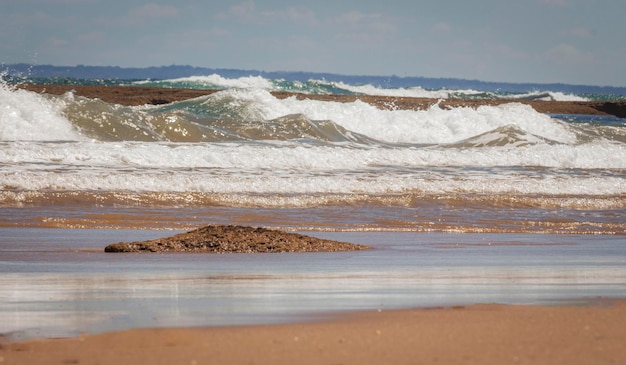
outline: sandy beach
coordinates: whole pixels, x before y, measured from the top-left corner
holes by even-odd
[[[134,86],[96,86],[74,85],[48,85],[22,84],[17,87],[36,92],[42,92],[59,95],[72,90],[78,95],[93,98],[98,98],[106,102],[128,105],[164,104],[212,94],[219,90],[182,89]],[[514,102],[518,102],[529,105],[537,111],[542,113],[563,114],[612,115],[622,118],[626,118],[626,102],[597,102],[516,100],[471,99],[445,99],[438,104],[443,108],[460,107],[470,107],[475,108],[482,105],[497,105]],[[271,92],[274,96],[280,99],[294,96],[299,99],[345,102],[352,102],[358,99],[384,109],[394,108],[410,110],[424,110],[435,104],[440,100],[428,98],[398,97],[363,95],[327,95],[305,94],[286,92]]]
[[[18,343],[4,343],[0,348],[0,363],[7,364],[289,364],[489,364],[620,364],[626,361],[626,301],[595,300],[587,304],[551,306],[481,305],[408,310],[355,313],[322,320],[296,324],[210,328],[162,329],[141,329],[74,338],[35,340]]]

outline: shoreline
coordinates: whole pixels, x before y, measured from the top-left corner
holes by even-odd
[[[626,101],[611,102],[605,101],[554,101],[491,99],[447,99],[441,100],[430,98],[400,97],[365,95],[341,95],[307,94],[288,92],[271,92],[271,94],[280,99],[295,97],[300,100],[308,99],[313,100],[342,102],[346,103],[360,100],[382,109],[425,110],[438,103],[443,108],[468,107],[475,108],[486,105],[493,106],[510,103],[520,103],[530,106],[538,112],[549,114],[609,115],[621,118],[626,118]],[[208,95],[220,91],[212,89],[186,89],[134,86],[99,86],[19,84],[17,88],[35,92],[59,95],[74,90],[75,94],[90,98],[98,98],[106,102],[132,106],[144,105],[149,104],[154,105],[165,104]]]
[[[323,209],[296,211],[289,209],[274,215],[277,210],[219,209],[219,204],[177,212],[176,202],[166,207],[128,204],[119,209],[115,199],[103,204],[96,195],[84,205],[70,195],[55,197],[49,207],[17,204],[4,212],[6,226],[28,217],[38,228],[7,226],[3,240],[3,281],[4,335],[0,332],[0,364],[199,364],[212,363],[331,364],[372,363],[583,364],[626,363],[626,311],[624,259],[620,237],[598,236],[593,222],[577,218],[580,208],[562,209],[556,218],[525,206],[538,230],[559,223],[566,233],[575,222],[594,237],[540,236],[528,238],[522,235],[531,228],[491,235],[421,236],[358,231],[345,241],[372,245],[378,252],[293,255],[288,257],[264,256],[206,256],[111,255],[89,250],[114,236],[143,236],[150,241],[167,232],[151,232],[156,221],[173,229],[182,222],[243,223],[249,225],[298,227],[312,220],[321,227],[336,227],[335,216]],[[162,104],[209,94],[217,91],[116,86],[32,85],[34,91],[60,95],[72,89],[79,95],[125,105]],[[518,103],[528,104],[543,114],[606,114],[606,109],[626,117],[626,102],[553,102],[516,100],[450,99],[438,103],[443,108]],[[350,102],[358,99],[381,108],[424,110],[439,101],[430,99],[373,96],[271,93],[277,97]],[[510,222],[524,221],[504,202],[493,206],[495,213],[513,211],[494,220],[472,216],[473,204],[453,206],[461,212],[455,216],[446,215],[448,227],[459,229],[452,217],[474,229],[510,228]],[[257,325],[216,324],[207,318],[231,318],[235,315],[261,321],[277,317],[283,324]],[[69,230],[91,225],[125,224],[133,229],[142,227],[149,232],[82,231],[65,234]],[[397,216],[417,226],[447,207],[442,202],[419,216],[410,210]],[[67,328],[73,317],[78,324],[71,336],[84,330],[92,334],[56,339],[54,333],[41,331],[46,326]],[[385,227],[396,215],[381,224],[385,211],[378,210],[363,218]],[[606,214],[601,227],[621,227],[618,214]],[[17,338],[11,328],[35,329],[35,339]],[[289,317],[308,306],[324,310],[308,316]],[[333,232],[318,232],[320,238],[333,238]],[[44,227],[65,227],[57,231],[35,230]],[[88,327],[102,323],[127,327]],[[342,209],[340,213],[345,216],[353,211]],[[358,219],[342,225],[362,223]]]
[[[29,340],[20,342],[0,342],[0,362],[10,364],[134,364],[141,363],[164,364],[242,364],[246,363],[275,364],[308,364],[331,363],[339,364],[422,363],[460,364],[477,363],[486,365],[512,363],[555,364],[606,364],[621,363],[626,360],[626,300],[597,298],[579,303],[568,303],[552,306],[485,304],[462,306],[340,313],[304,322],[275,325],[136,329],[70,338]]]

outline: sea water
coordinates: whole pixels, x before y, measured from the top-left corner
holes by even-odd
[[[106,254],[101,247],[112,241],[149,239],[171,234],[163,231],[119,230],[80,230],[29,228],[0,228],[0,330],[14,340],[35,337],[55,337],[146,327],[210,326],[275,323],[316,319],[340,312],[360,310],[388,310],[401,308],[461,305],[477,303],[534,304],[584,303],[599,298],[623,297],[626,292],[626,251],[620,238],[613,236],[512,234],[466,234],[403,232],[314,232],[315,236],[370,245],[372,249],[366,251],[298,254]]]
[[[164,209],[177,208],[189,223],[156,221],[148,228],[187,228],[203,221],[246,220],[261,225],[318,229],[455,231],[462,232],[624,233],[626,130],[624,119],[608,116],[545,115],[516,102],[495,106],[445,109],[435,105],[426,110],[382,110],[358,100],[350,103],[276,98],[267,89],[269,80],[230,80],[222,91],[203,97],[164,105],[130,107],[84,98],[70,93],[60,96],[41,95],[3,85],[0,89],[0,206],[0,225],[95,227],[122,227],[125,220],[137,225],[137,211],[161,217]]]
[[[626,225],[626,125],[624,119],[608,116],[545,115],[516,102],[514,98],[544,98],[577,100],[583,96],[546,92],[530,95],[489,94],[478,90],[425,90],[418,87],[390,88],[309,81],[299,84],[256,77],[232,79],[215,76],[179,80],[145,81],[139,84],[220,88],[219,93],[166,105],[129,107],[68,94],[57,96],[37,94],[0,85],[0,237],[0,332],[15,332],[27,337],[122,329],[129,327],[263,323],[308,313],[486,302],[544,302],[624,294],[624,236]],[[371,245],[376,249],[357,253],[300,255],[129,255],[113,256],[98,252],[107,243],[160,236],[210,223],[256,225],[297,231]],[[360,101],[347,103],[275,98],[270,92],[283,87],[323,93],[365,93],[406,96],[508,98],[512,102],[498,106],[444,109],[437,104],[426,110],[380,109]]]

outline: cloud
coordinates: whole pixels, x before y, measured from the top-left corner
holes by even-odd
[[[566,36],[578,38],[586,38],[590,36],[594,35],[594,31],[591,30],[587,28],[581,27],[577,27],[575,28],[571,28],[562,30],[560,33],[561,35]]]
[[[179,13],[178,9],[171,6],[150,3],[144,5],[140,7],[134,8],[129,11],[129,16],[133,18],[147,19],[151,19],[172,18],[178,17]]]
[[[229,10],[229,14],[233,15],[239,18],[248,20],[254,18],[254,14],[256,13],[256,7],[254,1],[250,0],[237,5],[232,6]]]
[[[567,6],[568,4],[568,0],[539,0],[540,3],[545,5],[554,6]]]
[[[277,22],[291,22],[301,24],[307,24],[311,25],[317,23],[315,12],[308,8],[300,7],[289,7],[279,10],[258,10],[254,1],[249,0],[242,3],[230,7],[227,13],[222,13],[217,16],[220,19],[234,18],[248,23],[259,24],[271,24]]]
[[[497,44],[493,43],[495,44],[490,44],[486,45],[486,49],[493,54],[502,56],[506,59],[526,59],[527,55],[523,52],[508,45],[504,44]]]
[[[64,39],[63,39],[56,37],[51,37],[47,39],[47,44],[54,47],[60,47],[65,46],[70,44],[70,42]]]
[[[20,0],[20,4],[39,5],[63,4],[90,4],[97,3],[98,0]]]
[[[213,27],[208,29],[199,29],[185,30],[168,34],[168,36],[164,39],[168,46],[178,50],[201,50],[212,49],[219,45],[224,38],[231,36],[231,32],[229,30],[217,27]]]
[[[80,41],[89,43],[102,41],[102,40],[106,38],[105,34],[101,32],[87,32],[89,33],[84,33],[77,36],[77,39]]]
[[[336,24],[346,26],[353,29],[369,31],[373,31],[377,33],[385,33],[397,31],[399,21],[385,14],[379,13],[365,13],[358,11],[350,11],[337,16],[331,21]]]
[[[430,29],[433,31],[437,33],[447,33],[451,31],[452,29],[452,25],[448,23],[444,22],[441,22],[436,24]]]
[[[545,54],[545,58],[552,63],[559,65],[586,65],[594,63],[594,58],[592,54],[586,53],[581,51],[575,47],[571,45],[567,44],[560,44],[548,50]]]
[[[365,22],[380,18],[380,14],[369,14],[363,13],[359,11],[351,11],[340,15],[336,18],[338,22],[344,23],[353,26],[357,26]]]

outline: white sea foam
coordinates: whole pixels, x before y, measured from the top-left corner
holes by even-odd
[[[411,97],[444,99],[449,98],[451,94],[451,90],[427,90],[420,87],[400,88],[387,88],[377,87],[370,84],[362,85],[352,85],[342,82],[332,82],[330,84],[338,88],[361,94],[383,96]],[[455,91],[458,92],[463,92],[469,94],[477,93],[476,92],[468,90],[466,91]]]
[[[39,164],[44,168],[49,168],[52,163],[75,166],[132,167],[175,169],[183,168],[217,168],[253,171],[263,169],[297,171],[359,170],[373,168],[399,168],[446,167],[533,166],[550,168],[607,169],[626,169],[626,148],[612,143],[600,141],[577,146],[540,144],[524,147],[491,147],[487,148],[411,147],[392,148],[380,147],[357,147],[350,144],[335,146],[309,146],[298,143],[284,142],[262,144],[250,143],[188,143],[90,142],[46,143],[20,142],[10,142],[11,148],[0,148],[0,163],[9,164],[17,162]]]
[[[299,100],[294,97],[281,100],[274,97],[267,91],[258,89],[250,90],[225,90],[210,97],[230,99],[246,104],[250,114],[254,117],[268,120],[291,114],[303,114],[314,120],[330,120],[351,131],[363,134],[372,138],[388,142],[415,143],[451,143],[478,135],[506,125],[513,125],[528,133],[563,143],[575,143],[576,137],[563,123],[548,116],[537,112],[529,106],[517,103],[505,104],[498,106],[483,106],[476,109],[468,108],[457,108],[450,110],[445,110],[435,106],[427,110],[418,111],[406,110],[382,110],[361,101],[347,103],[310,100]]]
[[[568,94],[561,92],[550,91],[548,92],[542,92],[536,91],[527,93],[510,95],[506,98],[515,99],[525,99],[547,101],[589,101],[589,99],[576,95],[572,94]]]
[[[82,139],[69,121],[62,116],[60,104],[52,101],[46,97],[38,94],[22,90],[13,90],[4,84],[0,83],[0,141],[15,140],[32,140],[43,141],[66,140],[77,140]]]
[[[605,176],[601,169],[626,169],[626,151],[609,143],[575,146],[542,144],[523,148],[490,148],[469,150],[453,148],[353,148],[349,146],[306,146],[288,143],[258,145],[246,143],[210,144],[175,144],[126,142],[120,143],[100,142],[48,143],[14,142],[11,148],[0,148],[0,163],[8,167],[0,175],[0,186],[29,190],[108,190],[276,194],[387,194],[419,191],[425,193],[463,193],[584,194],[597,195],[626,193],[626,182],[619,175]],[[588,173],[571,175],[568,168],[591,169]],[[559,169],[563,172],[536,169],[540,166]],[[528,172],[518,166],[536,166]]]
[[[24,91],[16,91],[1,87],[0,93],[0,189],[15,191],[111,191],[194,192],[214,194],[259,194],[265,197],[306,194],[321,195],[330,194],[440,194],[444,193],[614,195],[626,194],[626,182],[621,171],[626,168],[626,149],[622,143],[597,138],[579,142],[575,133],[565,123],[536,112],[530,107],[515,103],[492,107],[444,109],[436,106],[424,111],[382,110],[360,101],[346,103],[274,98],[268,91],[259,88],[225,90],[191,102],[194,107],[213,103],[246,120],[266,121],[292,114],[303,114],[312,120],[331,120],[350,131],[382,141],[411,145],[342,143],[310,143],[302,140],[206,143],[128,142],[86,141],[63,115],[66,105],[75,105],[71,95],[50,98]],[[506,128],[527,135],[520,144],[489,146],[488,141]],[[159,113],[161,107],[138,107],[125,109],[129,113]],[[480,135],[475,145],[454,144]],[[490,131],[494,136],[481,135]],[[129,123],[127,117],[119,123]]]
[[[419,86],[390,88],[368,84],[361,84],[355,85],[340,81],[331,81],[315,79],[311,79],[307,82],[297,81],[274,80],[259,76],[244,76],[236,78],[229,78],[216,74],[185,77],[163,80],[148,80],[135,82],[135,84],[168,84],[201,88],[234,89],[240,88],[247,89],[253,88],[271,91],[297,90],[303,93],[318,93],[320,88],[326,92],[332,89],[337,89],[358,94],[385,96],[408,97],[445,99],[455,97],[466,97],[470,96],[512,99],[522,99],[556,101],[586,101],[590,99],[573,94],[556,91],[534,91],[516,94],[503,94],[496,92],[488,92],[470,89],[440,89],[428,90]]]
[[[293,114],[303,114],[311,120],[330,120],[350,131],[359,133],[386,142],[435,144],[457,142],[505,126],[512,125],[527,133],[563,143],[575,143],[576,137],[562,122],[536,112],[531,107],[520,104],[508,104],[497,106],[484,106],[476,109],[460,108],[445,110],[435,106],[423,111],[399,110],[382,110],[361,101],[346,103],[309,100],[299,100],[294,97],[278,99],[265,90],[255,88],[225,90],[207,97],[205,103],[219,102],[222,110],[232,110],[230,117],[237,117],[246,120],[270,120]],[[81,140],[81,136],[63,115],[66,104],[73,102],[70,95],[52,99],[33,93],[20,90],[14,91],[2,87],[2,106],[0,140]],[[118,122],[128,124],[127,118]],[[142,108],[136,108],[139,113]]]
[[[274,88],[272,81],[260,76],[250,76],[235,78],[226,78],[217,74],[213,74],[206,76],[194,76],[179,78],[164,80],[165,82],[187,84],[194,84],[195,86],[199,86],[207,88],[257,88],[271,90]],[[146,79],[146,81],[141,81],[135,83],[137,84],[144,84],[154,82]]]
[[[203,174],[198,172],[123,172],[84,170],[71,173],[52,173],[45,171],[32,170],[17,175],[1,176],[0,186],[7,186],[32,191],[115,191],[201,193],[224,194],[255,194],[269,196],[276,194],[283,195],[313,194],[317,195],[332,194],[364,194],[368,195],[413,193],[426,194],[465,194],[469,193],[488,194],[555,194],[578,195],[582,194],[596,196],[625,194],[626,187],[622,177],[557,177],[550,175],[540,178],[529,176],[470,176],[460,179],[455,179],[448,176],[423,178],[428,174],[368,174],[356,174],[336,175],[322,174],[312,175],[306,174],[270,172],[250,174],[238,173],[234,174],[207,171]]]

